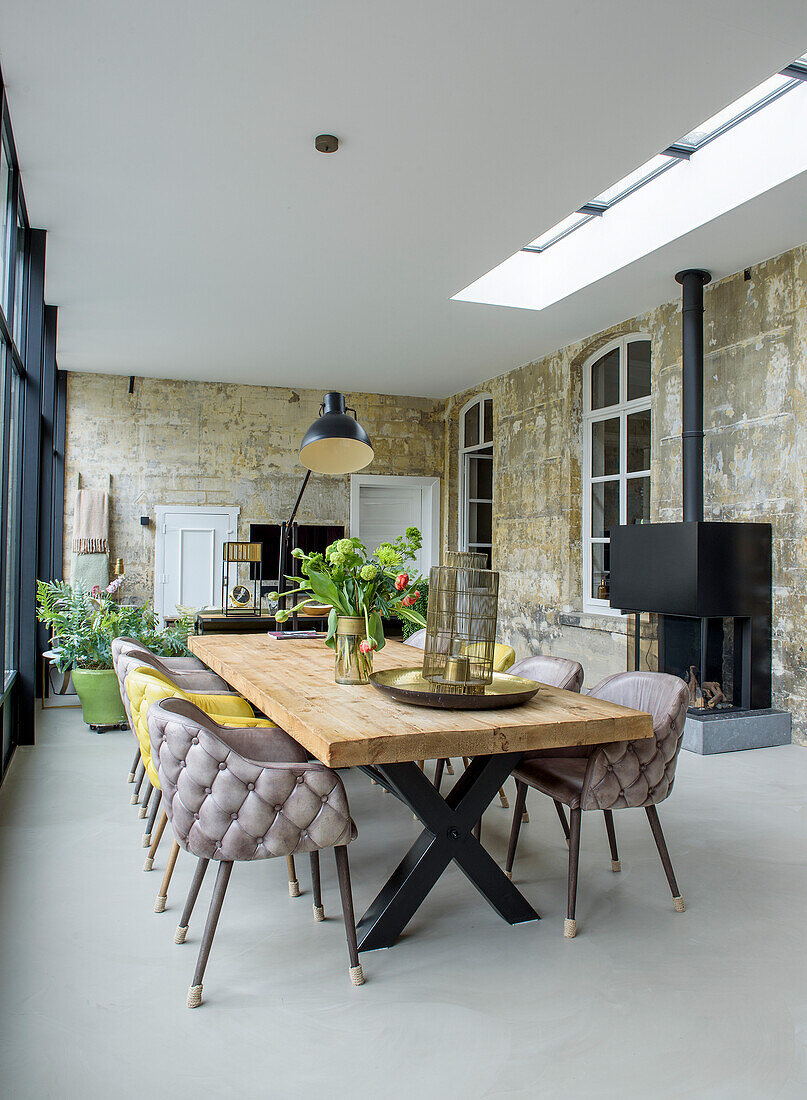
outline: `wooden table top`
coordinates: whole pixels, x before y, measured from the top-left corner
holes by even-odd
[[[188,640],[191,651],[324,764],[337,767],[480,755],[611,742],[652,736],[652,717],[612,703],[545,685],[529,703],[517,707],[477,711],[445,710],[402,704],[370,685],[349,687],[334,682],[334,654],[321,639],[277,640],[263,635],[198,635]],[[375,670],[421,665],[422,653],[413,647],[390,641],[374,657]]]

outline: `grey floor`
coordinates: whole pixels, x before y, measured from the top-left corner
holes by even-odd
[[[14,1098],[311,1097],[347,1098],[686,1097],[762,1098],[807,1096],[807,795],[807,750],[791,747],[705,758],[682,754],[675,792],[660,811],[688,912],[675,914],[643,812],[616,813],[623,871],[613,875],[601,817],[584,814],[577,940],[563,940],[566,852],[552,804],[533,794],[514,877],[544,916],[539,923],[512,928],[501,922],[454,868],[447,873],[395,948],[363,955],[366,985],[351,987],[332,859],[323,861],[326,923],[313,922],[306,863],[299,861],[303,897],[289,899],[283,859],[235,868],[205,981],[205,1005],[193,1012],[184,1007],[202,922],[197,919],[184,946],[173,945],[173,931],[192,869],[190,857],[181,854],[166,914],[151,912],[168,845],[151,874],[142,873],[141,827],[124,778],[134,745],[129,733],[90,734],[74,710],[42,713],[38,746],[18,751],[0,794],[0,1050],[0,1094]],[[350,848],[357,908],[361,913],[416,832],[411,814],[357,771],[345,778],[361,836]],[[494,805],[485,816],[486,843],[497,858],[504,855],[510,814]]]

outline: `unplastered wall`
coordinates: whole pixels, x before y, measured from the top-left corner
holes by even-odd
[[[652,336],[652,520],[676,521],[681,519],[681,302],[671,277],[671,300],[658,308],[451,398],[446,410],[444,530],[449,545],[456,545],[458,513],[458,424],[461,407],[476,393],[489,393],[494,399],[494,567],[500,570],[500,637],[514,645],[519,656],[540,652],[573,657],[583,662],[589,687],[605,674],[626,668],[625,620],[582,613],[581,481],[583,364],[598,348],[620,335],[640,331]],[[773,703],[793,711],[795,739],[807,743],[807,247],[802,246],[753,268],[705,288],[704,498],[706,519],[767,521],[773,527]]]
[[[126,598],[151,600],[154,588],[154,510],[157,505],[234,505],[240,507],[239,539],[249,538],[249,522],[279,523],[289,516],[304,473],[297,456],[301,436],[317,416],[323,393],[316,391],[138,378],[130,395],[128,377],[85,373],[67,373],[67,395],[65,535],[65,577],[70,575],[69,555],[76,479],[80,472],[82,487],[105,487],[107,474],[111,475],[110,514],[110,557],[123,557],[127,571]],[[354,405],[374,444],[375,456],[370,473],[441,477],[444,454],[444,401],[373,394],[347,394],[347,404]],[[298,515],[300,523],[349,524],[349,478],[312,475]],[[140,515],[151,517],[151,527],[140,526]]]

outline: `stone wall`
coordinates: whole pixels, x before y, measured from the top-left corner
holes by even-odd
[[[110,557],[123,557],[127,570],[126,598],[152,600],[154,588],[154,509],[156,505],[240,505],[239,538],[249,538],[249,522],[281,523],[290,513],[304,472],[297,456],[302,435],[318,414],[322,393],[315,391],[137,378],[131,396],[128,377],[68,372],[66,461],[65,548],[69,559],[74,493],[79,472],[82,487],[102,487],[111,474]],[[441,476],[444,459],[444,402],[427,399],[350,393],[347,404],[355,405],[376,449],[371,473]],[[313,475],[298,513],[298,522],[349,525],[348,478]],[[152,526],[140,526],[139,516],[150,515]],[[70,562],[65,560],[65,576],[70,576]]]
[[[458,414],[470,397],[483,391],[494,397],[494,564],[501,572],[500,634],[522,656],[540,652],[575,657],[585,665],[587,685],[626,666],[625,622],[620,618],[582,612],[581,484],[583,363],[600,347],[617,336],[639,331],[652,336],[652,520],[678,520],[681,516],[681,302],[672,278],[669,303],[444,401],[352,394],[377,449],[372,473],[443,476],[442,525],[444,546],[456,547],[458,520]],[[795,739],[807,744],[807,501],[807,431],[798,427],[807,412],[807,247],[800,247],[750,270],[707,287],[705,294],[705,518],[770,521],[774,532],[774,703],[793,711]],[[141,528],[138,517],[159,504],[238,504],[241,508],[241,537],[247,537],[249,520],[280,522],[291,508],[301,476],[296,450],[302,433],[316,415],[320,392],[138,379],[131,397],[126,377],[70,373],[68,383],[66,546],[71,528],[72,490],[78,470],[85,485],[100,484],[112,474],[112,554],[138,566],[131,594],[150,599],[153,591],[153,528]],[[347,479],[315,477],[304,500],[299,521],[348,524]]]
[[[447,401],[444,529],[450,546],[456,543],[458,512],[458,413],[473,394],[486,392],[494,398],[494,566],[501,571],[500,633],[522,656],[539,652],[575,657],[585,665],[587,685],[627,666],[624,620],[582,613],[581,485],[583,364],[600,346],[625,333],[642,332],[652,336],[652,521],[676,521],[681,519],[681,319],[679,295],[652,311],[455,396]],[[705,293],[705,519],[768,521],[773,525],[773,704],[793,711],[795,739],[807,745],[807,625],[804,618],[807,599],[807,428],[807,366],[807,247],[800,247],[751,269],[748,281],[741,273],[708,286]]]

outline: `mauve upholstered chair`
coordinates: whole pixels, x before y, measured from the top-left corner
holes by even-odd
[[[113,664],[117,674],[117,659],[122,655],[129,656],[136,653],[146,658],[144,662],[174,678],[179,674],[185,674],[194,672],[203,673],[212,678],[206,682],[212,685],[217,682],[218,688],[210,686],[209,690],[219,690],[227,691],[231,690],[225,681],[212,672],[196,657],[159,657],[136,638],[124,636],[113,639],[111,645]],[[131,803],[136,804],[139,798],[139,788],[143,780],[144,771],[138,746],[128,776],[128,782],[137,784],[137,789]],[[119,684],[123,699],[123,677],[118,673]],[[190,690],[208,690],[204,687],[198,687]]]
[[[510,674],[578,693],[582,690],[584,671],[580,663],[570,659],[546,655],[537,655],[522,659],[510,668]],[[522,815],[523,823],[530,822],[525,802]],[[528,758],[531,754],[526,754],[522,760]]]
[[[514,771],[517,792],[505,871],[511,875],[527,787],[531,787],[553,798],[569,844],[568,895],[564,935],[570,938],[576,935],[576,899],[582,811],[591,810],[603,811],[611,852],[612,870],[621,871],[612,814],[615,809],[644,808],[670,888],[675,910],[683,913],[685,906],[678,887],[655,806],[671,793],[682,740],[688,702],[688,687],[680,678],[665,674],[645,672],[624,672],[605,678],[588,694],[652,715],[654,732],[651,738],[529,754]],[[570,823],[566,821],[563,805],[570,809]]]
[[[334,847],[348,947],[351,980],[356,986],[365,982],[358,955],[347,846],[357,835],[343,784],[337,772],[318,762],[308,762],[303,748],[278,727],[260,730],[225,728],[195,706],[177,698],[153,704],[148,713],[149,734],[168,816],[179,845],[198,857],[197,869],[175,939],[179,944],[185,941],[190,918],[209,860],[218,861],[219,868],[187,1003],[191,1009],[201,1004],[204,974],[233,864],[306,852],[310,853],[315,920],[324,919],[320,885],[319,850]]]

